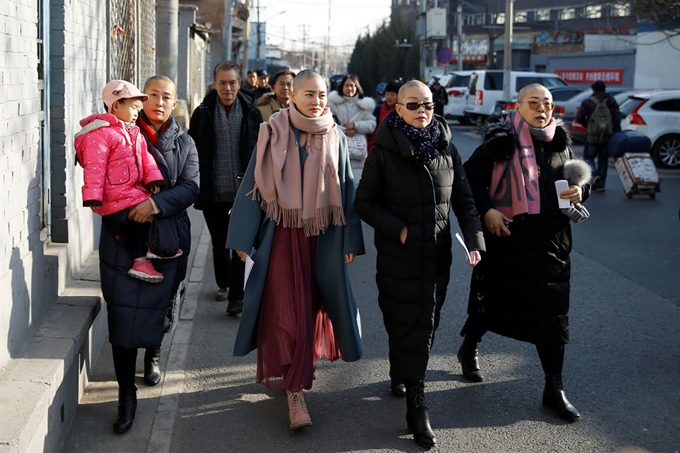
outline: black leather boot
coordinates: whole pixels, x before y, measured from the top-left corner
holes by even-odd
[[[480,382],[484,380],[484,377],[479,367],[478,356],[478,347],[479,341],[472,340],[467,336],[465,336],[462,344],[457,353],[457,358],[462,367],[464,377],[473,382]]]
[[[580,413],[569,401],[566,396],[563,386],[561,375],[550,374],[546,374],[545,379],[545,386],[543,394],[542,403],[544,406],[552,409],[556,412],[559,417],[570,422],[573,422],[580,418]]]
[[[406,386],[407,393],[406,397],[407,409],[406,419],[409,432],[413,434],[415,443],[422,447],[429,449],[436,445],[436,440],[430,425],[429,412],[424,396],[424,388],[422,384],[417,386]]]
[[[144,360],[144,381],[147,385],[151,386],[155,386],[160,382],[161,378],[161,372],[159,368],[159,362],[161,353],[160,349],[146,349]]]
[[[402,398],[406,396],[406,387],[404,383],[391,379],[391,392],[395,397]]]
[[[137,406],[137,399],[136,395],[137,389],[136,386],[124,389],[119,387],[118,408],[118,413],[113,425],[115,433],[125,433],[131,429],[134,419]]]

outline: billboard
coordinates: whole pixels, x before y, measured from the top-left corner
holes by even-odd
[[[446,8],[432,8],[427,11],[426,20],[426,38],[446,38]]]

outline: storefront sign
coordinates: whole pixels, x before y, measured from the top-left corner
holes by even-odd
[[[587,69],[583,70],[579,69],[560,69],[553,72],[567,83],[576,84],[590,84],[598,80],[600,80],[606,84],[621,85],[623,82],[623,69]]]

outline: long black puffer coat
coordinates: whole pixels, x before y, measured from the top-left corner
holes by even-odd
[[[472,250],[484,249],[480,222],[457,148],[450,142],[451,134],[447,125],[440,117],[435,117],[442,133],[437,147],[441,155],[426,166],[417,163],[413,155],[413,146],[406,136],[388,123],[392,112],[378,127],[374,145],[367,158],[355,198],[355,206],[362,220],[374,228],[375,245],[378,253],[376,282],[379,290],[379,303],[390,340],[390,360],[392,377],[402,382],[416,384],[423,378],[448,283],[452,258],[452,243],[449,214],[452,207],[462,229],[468,248]],[[399,237],[404,225],[409,229],[406,241],[403,245]]]
[[[107,305],[110,344],[126,349],[143,348],[160,348],[164,332],[169,332],[176,324],[191,245],[190,222],[186,211],[197,199],[199,191],[198,157],[193,140],[183,132],[172,116],[154,146],[147,138],[148,149],[154,157],[165,181],[165,186],[160,193],[151,196],[162,212],[156,216],[175,216],[177,220],[180,246],[184,254],[179,258],[153,261],[155,269],[164,275],[164,282],[156,284],[148,283],[126,275],[134,260],[120,241],[120,223],[128,221],[125,216],[126,211],[102,218],[102,223],[99,249],[102,292]]]
[[[574,158],[569,134],[564,125],[558,124],[552,142],[533,141],[539,173],[539,183],[541,199],[540,214],[515,216],[509,228],[511,236],[499,237],[484,229],[487,250],[473,272],[468,307],[469,315],[481,315],[490,331],[508,337],[541,345],[561,345],[569,342],[570,252],[572,248],[570,219],[559,210],[554,180],[564,179],[563,168],[566,161]],[[491,119],[485,130],[483,142],[464,165],[481,218],[492,206],[489,190],[494,162],[508,159],[515,150],[515,138],[511,125],[497,117]],[[583,200],[588,197],[590,190],[589,183],[582,186]]]

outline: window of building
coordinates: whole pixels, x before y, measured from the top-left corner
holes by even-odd
[[[564,8],[560,13],[560,20],[570,20],[575,18],[575,9],[573,8]]]
[[[535,20],[538,21],[549,21],[550,19],[550,9],[537,9],[535,15]]]
[[[484,15],[482,14],[473,14],[467,16],[467,25],[484,25]]]
[[[523,23],[527,22],[527,13],[524,11],[520,12],[516,12],[514,15],[514,22],[517,23]]]
[[[602,8],[599,4],[594,6],[587,6],[586,9],[586,18],[590,19],[594,19],[599,18],[602,16]]]
[[[628,3],[617,3],[613,5],[612,15],[615,17],[625,17],[630,16],[631,12],[630,11],[630,4]]]
[[[505,22],[505,13],[499,13],[498,15],[497,13],[495,20],[495,24],[504,24]]]

